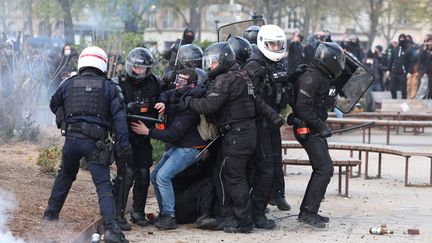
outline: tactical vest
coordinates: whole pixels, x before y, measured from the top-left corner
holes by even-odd
[[[100,118],[107,123],[109,119],[108,116],[108,107],[106,103],[104,85],[107,80],[103,77],[98,77],[76,76],[72,81],[70,94],[66,98],[64,104],[64,108],[66,117],[81,115],[87,115],[96,116]]]
[[[289,91],[292,87],[288,80],[289,77],[287,69],[286,69],[281,61],[276,63],[270,64],[266,63],[266,75],[264,79],[260,84],[260,93],[265,101],[269,105],[273,108],[278,112],[285,107],[288,103]]]
[[[236,76],[235,84],[231,86],[235,89],[230,91],[230,95],[228,99],[228,102],[224,104],[220,112],[219,117],[216,118],[218,125],[224,125],[231,124],[251,119],[255,117],[255,98],[254,87],[252,82],[249,76],[245,70],[238,70],[230,72],[230,73]]]
[[[124,97],[124,101],[127,107],[127,113],[132,115],[136,115],[149,116],[154,118],[158,118],[158,111],[154,107],[157,102],[158,97],[160,93],[159,83],[157,79],[154,75],[151,75],[143,81],[140,84],[136,85],[129,81],[127,79],[125,76],[120,77],[120,86]]]

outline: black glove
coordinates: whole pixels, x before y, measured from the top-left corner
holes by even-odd
[[[321,127],[318,135],[323,138],[327,138],[332,136],[332,130],[324,124],[323,124],[319,127]]]
[[[285,122],[283,118],[283,117],[279,114],[272,119],[272,123],[277,127],[281,127],[284,123]]]
[[[181,99],[177,106],[177,111],[179,112],[183,112],[188,109],[189,105],[189,103],[192,98],[191,96],[188,96],[183,99]]]
[[[119,148],[116,154],[117,154],[117,158],[116,163],[117,161],[117,166],[125,166],[128,162],[132,160],[132,148],[129,144],[128,146],[121,148]]]

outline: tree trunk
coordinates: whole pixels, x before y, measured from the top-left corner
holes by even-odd
[[[74,29],[71,11],[71,2],[68,0],[58,0],[59,3],[64,16],[63,15],[64,31],[64,36],[66,43],[69,43],[74,44]]]

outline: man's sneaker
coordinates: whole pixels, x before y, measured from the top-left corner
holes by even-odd
[[[283,211],[287,211],[291,209],[291,207],[287,202],[284,197],[279,197],[281,198],[276,198],[270,199],[269,204],[271,205],[279,207],[277,208]]]
[[[263,215],[258,215],[260,216],[255,216],[253,217],[255,226],[256,228],[265,229],[271,229],[275,228],[275,222],[276,221],[267,219],[267,217]]]
[[[48,210],[47,209],[44,213],[43,218],[43,220],[52,221],[58,221],[59,219],[59,213],[57,212],[52,211]]]
[[[208,229],[217,230],[218,226],[218,222],[216,218],[213,218],[211,217],[207,214],[200,216],[195,222],[197,226],[197,228],[204,229]]]
[[[299,217],[299,221],[300,221],[307,224],[317,228],[325,228],[326,226],[325,222],[321,221],[318,214],[314,213],[303,212]]]
[[[160,217],[154,224],[156,227],[162,230],[166,230],[175,229],[177,228],[177,224],[175,218],[168,215],[162,214]]]
[[[131,222],[140,226],[145,226],[149,224],[149,222],[146,217],[145,213],[141,212],[130,212]]]
[[[121,215],[117,217],[117,222],[121,230],[125,231],[129,231],[131,230],[131,226],[125,218],[124,215]]]

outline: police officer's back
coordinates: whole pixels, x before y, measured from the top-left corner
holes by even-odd
[[[111,144],[105,141],[113,124],[117,133],[117,141],[119,145],[119,151],[122,157],[127,157],[130,153],[125,110],[120,98],[119,93],[115,86],[105,75],[107,68],[107,55],[101,48],[93,46],[84,49],[78,60],[79,75],[66,80],[61,84],[51,99],[50,108],[57,115],[58,126],[65,130],[66,137],[62,153],[62,166],[55,180],[50,198],[44,216],[44,220],[58,220],[58,216],[78,171],[80,158],[85,157],[94,182],[96,187],[99,200],[100,211],[103,218],[106,242],[128,242],[119,228],[115,219],[115,213],[113,194],[111,189],[109,168],[111,155]]]

